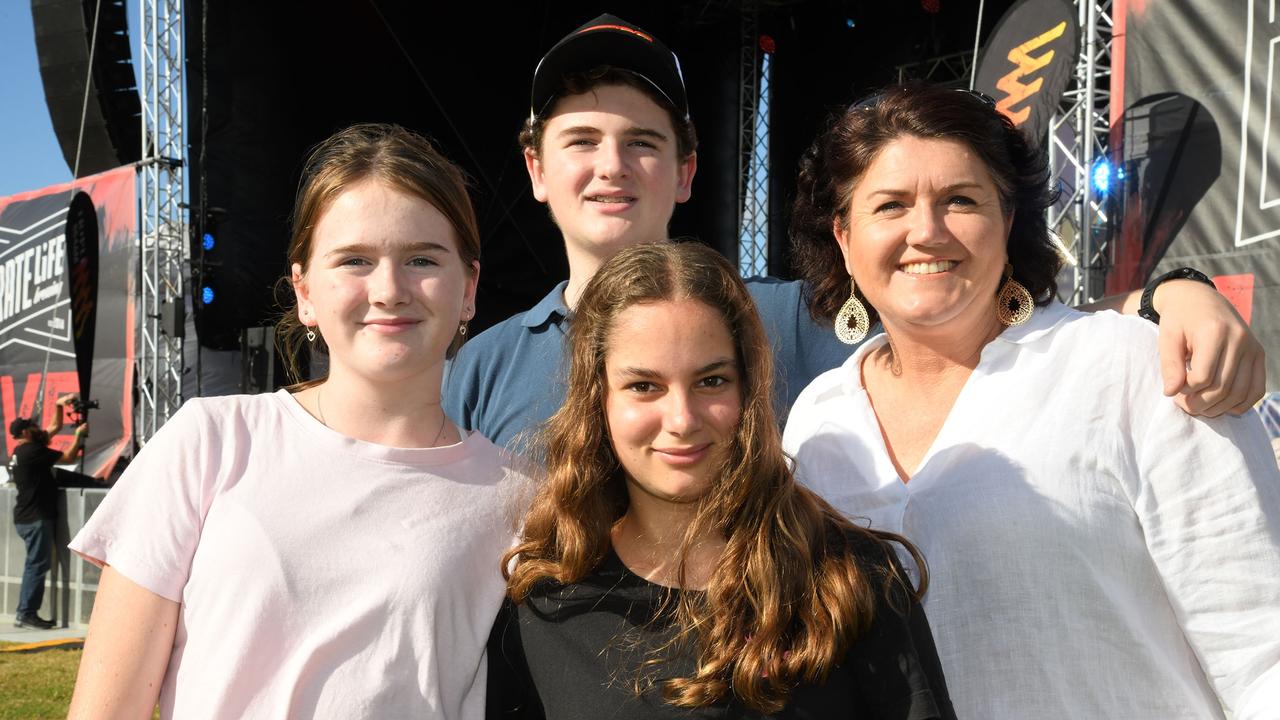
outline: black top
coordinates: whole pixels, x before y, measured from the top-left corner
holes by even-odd
[[[508,602],[499,616],[489,647],[489,718],[616,720],[667,718],[772,718],[787,719],[878,718],[898,720],[955,719],[924,611],[900,589],[893,605],[909,609],[906,618],[879,593],[873,623],[821,686],[795,687],[785,708],[777,715],[763,715],[734,702],[692,710],[675,707],[663,701],[660,679],[692,676],[694,665],[692,656],[678,656],[644,672],[659,679],[639,696],[634,693],[634,678],[651,651],[671,639],[676,631],[669,617],[652,620],[669,593],[679,593],[651,583],[631,573],[611,550],[599,569],[587,578],[568,586],[545,581],[518,607]]]
[[[57,486],[53,472],[54,466],[63,453],[32,442],[25,442],[13,449],[14,463],[12,475],[18,491],[13,515],[15,523],[30,523],[45,519],[57,519]]]

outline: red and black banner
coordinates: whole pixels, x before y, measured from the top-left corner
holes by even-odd
[[[5,428],[16,417],[30,417],[41,407],[40,425],[50,421],[58,395],[81,392],[82,400],[98,402],[100,409],[92,411],[83,472],[105,478],[132,441],[133,396],[137,211],[134,168],[124,167],[44,189],[0,198],[0,410]],[[72,416],[51,445],[63,450],[72,442]],[[6,462],[15,441],[6,434],[4,457]],[[81,357],[88,363],[82,368],[76,364]]]
[[[1043,143],[1051,120],[1060,103],[1063,94],[1072,80],[1080,44],[1080,33],[1075,7],[1065,0],[1022,0],[1013,5],[1000,20],[988,40],[978,63],[975,88],[994,98],[998,108],[1031,138]]]
[[[1280,390],[1280,88],[1276,62],[1280,57],[1280,19],[1271,0],[1243,0],[1224,4],[1218,0],[1115,0],[1111,82],[1112,162],[1120,164],[1125,180],[1112,199],[1113,210],[1122,218],[1113,243],[1113,270],[1108,274],[1107,291],[1116,292],[1141,287],[1151,276],[1185,264],[1209,273],[1268,349],[1268,390]]]

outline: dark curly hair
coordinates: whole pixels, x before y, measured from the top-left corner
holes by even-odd
[[[1056,197],[1050,189],[1047,156],[1032,144],[994,105],[978,95],[929,84],[911,83],[887,88],[837,114],[802,157],[790,229],[791,257],[796,273],[806,280],[810,312],[816,320],[832,321],[849,294],[849,276],[832,230],[834,220],[847,225],[847,212],[853,186],[888,143],[903,136],[957,140],[965,143],[983,160],[996,185],[1004,211],[1015,213],[1007,248],[1014,279],[1025,286],[1040,306],[1055,296],[1056,277],[1064,261],[1052,241],[1044,213]],[[874,323],[879,317],[858,291]]]

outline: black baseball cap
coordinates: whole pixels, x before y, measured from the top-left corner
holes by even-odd
[[[655,37],[642,29],[610,14],[603,14],[568,34],[543,56],[534,72],[531,101],[531,115],[536,116],[544,112],[561,87],[563,77],[570,73],[587,71],[600,66],[610,66],[631,72],[646,81],[684,117],[688,117],[687,96],[678,57]]]

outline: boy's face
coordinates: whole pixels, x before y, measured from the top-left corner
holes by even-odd
[[[636,88],[615,85],[597,87],[586,93],[566,97],[557,101],[544,128],[540,157],[526,149],[525,158],[535,197],[548,205],[570,251],[578,250],[603,260],[633,244],[666,240],[668,223],[676,203],[687,201],[696,167],[696,155],[678,159],[676,136],[667,112]]]

